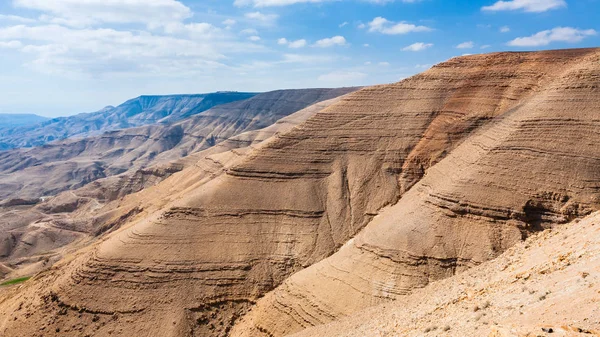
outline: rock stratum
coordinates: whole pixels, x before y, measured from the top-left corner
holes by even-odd
[[[600,208],[600,117],[600,49],[583,49],[525,53],[498,53],[455,58],[398,83],[364,88],[309,116],[305,122],[242,150],[232,150],[208,156],[152,187],[125,197],[108,217],[122,220],[98,241],[71,254],[20,287],[7,290],[0,300],[0,333],[7,336],[115,336],[283,336],[338,320],[371,306],[402,301],[414,291],[492,260],[536,232],[586,216]]]
[[[315,89],[283,90],[260,94],[247,100],[223,105],[171,125],[156,125],[107,133],[102,136],[50,144],[40,148],[10,151],[0,154],[9,171],[0,181],[21,182],[18,187],[5,184],[1,194],[11,196],[0,204],[0,261],[9,271],[7,277],[33,273],[37,270],[46,268],[63,255],[62,247],[74,242],[96,237],[116,226],[148,206],[130,208],[119,214],[120,198],[152,186],[190,165],[203,165],[207,161],[214,166],[212,155],[237,149],[238,152],[271,136],[277,132],[288,130],[331,102],[330,98],[357,90],[357,88],[334,89]],[[115,175],[85,180],[79,174],[78,165],[91,162],[103,168],[103,172],[108,173],[119,164],[125,172]],[[171,135],[172,129],[182,129],[181,136],[176,141]],[[140,136],[150,132],[156,133],[155,137]],[[66,190],[56,195],[46,195]],[[167,199],[164,194],[158,199]]]

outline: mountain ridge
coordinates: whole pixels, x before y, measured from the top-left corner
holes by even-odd
[[[172,95],[143,95],[129,100],[116,107],[108,106],[96,112],[83,113],[66,117],[58,117],[45,121],[38,125],[26,126],[0,130],[0,149],[25,148],[40,146],[53,141],[75,137],[82,138],[108,131],[152,124],[162,122],[175,122],[218,105],[253,97],[257,93],[231,92],[219,92],[219,93]]]

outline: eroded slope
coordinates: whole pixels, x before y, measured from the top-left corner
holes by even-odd
[[[247,334],[281,335],[342,317],[362,308],[404,295],[411,290],[496,256],[537,228],[585,214],[597,207],[598,163],[593,144],[597,135],[598,50],[569,50],[537,53],[505,53],[456,58],[397,84],[362,89],[320,112],[301,125],[261,146],[223,174],[194,189],[192,181],[155,213],[124,225],[122,229],[40,276],[0,304],[3,312],[10,312],[23,303],[24,314],[16,318],[5,313],[0,330],[10,336],[18,331],[35,335],[43,327],[46,335],[112,334],[173,336]],[[543,130],[551,138],[555,123],[567,125],[558,145],[566,151],[552,151],[548,138],[536,138]],[[152,189],[157,196],[168,195],[174,180],[169,179]],[[590,145],[573,150],[581,141],[580,132],[591,133]],[[532,101],[545,109],[523,108]],[[545,175],[534,175],[538,166]],[[502,161],[507,152],[513,160]]]

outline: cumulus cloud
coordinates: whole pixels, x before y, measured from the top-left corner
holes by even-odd
[[[0,21],[5,22],[24,23],[33,23],[37,22],[37,20],[20,16],[14,15],[6,15],[0,14]]]
[[[500,32],[503,33],[511,32],[510,31],[510,27],[506,26],[504,26],[500,28]]]
[[[265,25],[273,25],[278,18],[279,16],[276,14],[265,14],[258,11],[254,12],[250,12],[244,15],[247,19],[258,22],[259,23]]]
[[[258,36],[254,35],[253,36],[249,36],[248,39],[248,40],[256,42],[256,41],[260,41],[262,39]]]
[[[416,52],[424,50],[429,48],[433,46],[433,45],[434,44],[430,43],[417,42],[403,48],[402,50],[405,51],[409,51]]]
[[[325,38],[317,41],[314,46],[316,47],[325,48],[335,46],[341,46],[346,45],[346,39],[342,36],[336,36],[329,38]]]
[[[14,0],[13,4],[17,7],[36,10],[48,13],[41,18],[47,22],[82,27],[104,23],[140,23],[155,27],[159,21],[161,23],[179,22],[192,16],[192,11],[181,2],[174,0],[122,0],[118,1],[96,0]]]
[[[429,27],[423,26],[419,26],[405,22],[401,22],[397,23],[390,21],[382,17],[375,17],[372,21],[368,23],[369,32],[378,32],[383,34],[392,35],[406,34],[414,32],[425,32],[433,30]]]
[[[588,37],[596,35],[596,31],[592,29],[582,30],[570,27],[557,27],[549,30],[542,31],[527,37],[520,37],[508,42],[508,46],[527,47],[536,47],[549,45],[550,43],[555,42],[577,43]]]
[[[293,41],[290,41],[285,38],[281,38],[277,41],[279,45],[287,45],[289,48],[296,49],[305,47],[307,45],[307,41],[305,39],[301,39]]]
[[[298,39],[300,40],[293,41],[288,44],[289,48],[302,48],[306,46],[307,45],[307,41],[304,39]]]
[[[0,48],[4,48],[15,49],[21,48],[23,45],[20,41],[14,40],[10,41],[0,41]]]
[[[456,46],[457,49],[470,49],[474,47],[474,42],[470,41],[465,42],[461,43]]]
[[[482,11],[505,11],[522,10],[526,12],[544,12],[550,10],[561,8],[567,6],[566,0],[510,0],[508,1],[498,1],[492,5],[482,7]]]
[[[178,36],[153,34],[142,31],[125,31],[108,28],[91,28],[79,29],[56,25],[41,25],[33,26],[19,25],[0,28],[0,41],[2,45],[20,49],[24,53],[28,54],[26,64],[30,67],[43,72],[70,75],[102,76],[106,74],[121,73],[135,74],[156,73],[173,74],[178,71],[184,73],[196,69],[213,69],[225,67],[223,63],[226,58],[223,52],[237,53],[260,50],[261,47],[250,42],[236,41],[220,32],[215,35],[205,33],[215,28],[208,24],[183,25],[185,32]]]
[[[222,20],[222,24],[227,27],[229,28],[230,27],[236,24],[237,22],[236,20],[232,19],[227,19],[223,21]]]

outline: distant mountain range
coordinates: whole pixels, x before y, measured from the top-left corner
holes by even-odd
[[[257,93],[235,92],[218,92],[214,93],[186,95],[141,96],[127,101],[117,107],[109,106],[92,113],[84,113],[72,116],[56,118],[48,120],[41,119],[36,123],[25,123],[9,128],[0,128],[0,150],[40,146],[52,141],[75,137],[81,138],[96,135],[109,131],[165,122],[171,123],[191,116],[207,110],[218,105],[246,99],[253,97]]]
[[[98,179],[124,173],[129,170],[136,171],[158,163],[167,163],[213,146],[241,133],[264,128],[289,115],[316,103],[346,94],[359,88],[339,88],[335,89],[305,89],[281,90],[258,94],[238,93],[219,93],[207,95],[153,96],[144,96],[130,100],[116,108],[105,108],[106,112],[62,118],[60,123],[50,123],[54,120],[30,128],[29,135],[41,135],[48,134],[62,126],[71,125],[64,132],[80,131],[77,137],[53,142],[32,148],[14,149],[0,152],[0,200],[15,198],[33,199],[58,193],[65,190],[78,188]],[[138,123],[143,126],[101,132],[99,127],[93,131],[85,128],[85,121],[101,121],[102,116],[115,122],[104,121],[103,129],[117,128],[119,120],[126,121],[121,125]],[[251,98],[217,105],[221,101],[246,95]],[[13,139],[29,139],[27,135],[15,134]],[[81,136],[94,133],[102,133],[86,137]],[[208,110],[204,107],[216,105]]]
[[[37,124],[48,120],[49,118],[33,114],[8,114],[0,113],[0,129],[13,127],[20,126],[24,126],[28,125]]]

